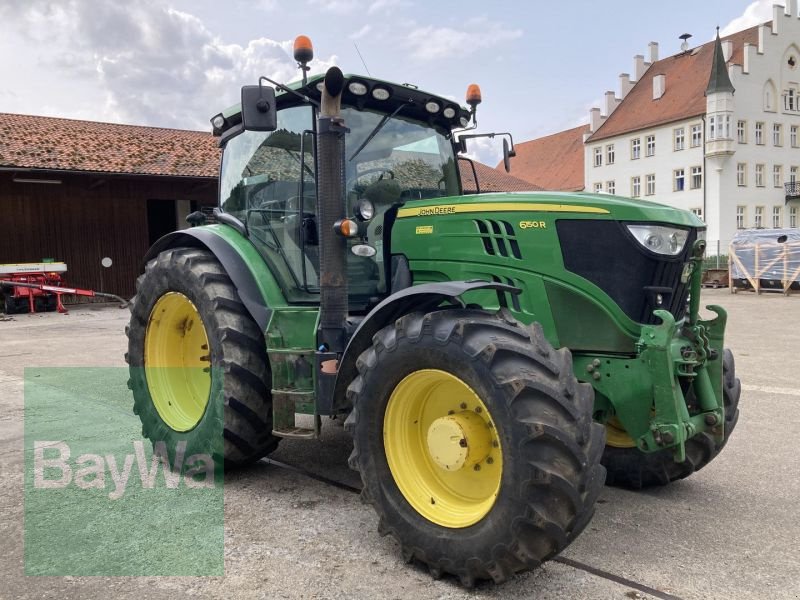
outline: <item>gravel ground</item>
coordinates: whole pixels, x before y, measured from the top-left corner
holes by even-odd
[[[449,579],[433,581],[423,568],[402,563],[395,542],[377,535],[375,514],[350,491],[263,461],[246,470],[225,476],[225,575],[221,577],[24,577],[23,572],[23,369],[28,366],[123,366],[125,312],[115,307],[75,307],[70,314],[19,315],[0,323],[0,523],[0,598],[277,598],[487,598],[491,597],[582,598],[650,598],[634,587],[564,564],[553,562],[500,586],[484,584],[468,592]],[[680,598],[800,598],[800,507],[800,464],[794,447],[786,442],[800,422],[800,390],[793,379],[800,370],[800,298],[746,293],[730,295],[727,290],[705,290],[704,303],[718,303],[730,311],[728,345],[734,350],[743,387],[740,419],[735,435],[721,456],[700,473],[668,487],[636,493],[605,487],[592,522],[563,557]],[[357,487],[360,479],[346,467],[350,438],[336,422],[326,422],[321,440],[310,442],[284,441],[273,459]]]

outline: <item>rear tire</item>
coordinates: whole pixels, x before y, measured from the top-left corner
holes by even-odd
[[[525,327],[503,311],[493,314],[479,310],[446,310],[425,314],[411,313],[375,334],[372,346],[357,359],[359,374],[347,389],[353,407],[345,425],[355,439],[349,465],[360,472],[363,483],[362,499],[374,506],[379,518],[379,533],[392,535],[400,544],[404,559],[424,562],[434,577],[452,573],[468,588],[481,578],[502,582],[518,571],[535,567],[556,555],[578,535],[593,516],[595,501],[604,483],[604,469],[599,463],[604,443],[604,428],[592,422],[593,393],[590,385],[578,383],[573,374],[569,350],[553,350],[539,325]],[[391,466],[392,438],[405,429],[422,440],[430,406],[445,405],[442,416],[427,429],[428,453],[425,459],[412,458],[424,467],[411,475],[442,477],[441,457],[433,452],[430,440],[436,422],[473,410],[467,393],[451,400],[452,394],[429,389],[418,419],[390,420],[395,402],[414,403],[420,395],[397,396],[410,377],[433,372],[444,373],[444,377],[460,380],[477,397],[491,418],[485,425],[496,437],[500,453],[494,463],[482,464],[485,472],[502,465],[495,497],[475,523],[468,519],[454,526],[443,526],[440,519],[426,515],[426,504],[400,491],[404,476]],[[465,477],[472,477],[468,462]],[[429,504],[437,505],[433,493]],[[449,515],[457,521],[460,513]],[[469,434],[461,441],[464,448]]]
[[[186,455],[208,453],[218,458],[222,451],[226,468],[240,466],[257,460],[275,449],[280,439],[272,435],[271,379],[263,334],[241,302],[235,287],[218,260],[207,250],[195,248],[174,248],[162,252],[147,264],[145,272],[137,281],[137,295],[132,299],[130,324],[126,331],[130,341],[126,360],[130,366],[130,379],[128,384],[134,395],[134,411],[142,420],[142,434],[153,442],[165,441],[169,451],[181,440],[187,443]],[[187,431],[179,431],[167,424],[154,403],[144,367],[165,365],[145,365],[145,340],[154,306],[169,293],[183,295],[195,306],[208,340],[208,357],[210,369],[211,389],[205,411],[197,424]]]
[[[741,391],[740,381],[735,375],[735,364],[733,353],[727,348],[723,352],[723,396],[725,416],[724,437],[721,443],[716,443],[712,435],[703,432],[686,441],[686,460],[680,463],[674,462],[672,451],[664,450],[652,453],[645,453],[635,448],[620,448],[607,446],[603,455],[603,463],[607,470],[607,484],[624,488],[635,489],[664,485],[685,478],[704,467],[717,457],[726,444],[736,425],[739,415],[738,407]]]

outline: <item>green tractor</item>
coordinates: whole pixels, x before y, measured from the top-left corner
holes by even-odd
[[[633,488],[667,484],[706,466],[722,450],[737,421],[740,389],[731,352],[724,348],[725,310],[711,305],[712,320],[699,318],[705,225],[689,212],[614,196],[583,193],[463,194],[459,169],[470,164],[459,158],[474,126],[479,91],[471,85],[467,108],[417,88],[329,70],[325,76],[306,77],[310,48],[300,37],[294,52],[304,76],[297,84],[244,86],[241,104],[211,119],[223,153],[215,224],[193,214],[193,227],[164,236],[148,251],[128,327],[131,388],[146,438],[191,452],[209,452],[230,468],[254,462],[274,450],[282,438],[318,439],[323,415],[343,419],[355,442],[349,465],[361,473],[364,498],[378,513],[380,533],[396,537],[405,560],[425,563],[434,577],[450,573],[467,586],[482,578],[500,582],[559,554],[588,524],[603,483]]]

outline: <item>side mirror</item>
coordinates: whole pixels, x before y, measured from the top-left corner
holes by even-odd
[[[511,167],[510,164],[510,159],[512,155],[509,146],[507,138],[503,138],[503,161],[504,167],[506,172],[510,172]]]
[[[243,86],[241,90],[241,110],[243,129],[250,131],[273,131],[277,129],[276,97],[274,88],[267,86],[256,85],[254,86]]]

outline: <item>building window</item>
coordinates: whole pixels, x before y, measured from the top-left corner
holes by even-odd
[[[794,148],[798,147],[798,128],[795,124],[790,127],[790,145]]]
[[[702,124],[696,124],[691,126],[691,147],[699,147],[702,143]]]
[[[755,183],[756,187],[764,187],[764,164],[755,164]]]
[[[698,189],[702,187],[702,166],[695,166],[691,168],[691,172],[690,189]]]
[[[782,165],[773,165],[773,187],[782,187],[783,185]]]
[[[799,101],[797,90],[793,88],[788,88],[784,93],[783,97],[784,99],[784,110],[789,111],[796,111],[800,108],[798,105],[798,99]]]
[[[636,138],[631,141],[631,160],[640,159],[641,146],[641,142],[640,138]]]
[[[674,183],[673,187],[673,191],[683,191],[685,187],[685,174],[684,169],[676,169],[673,173],[673,179]]]
[[[606,161],[608,165],[614,164],[615,160],[615,149],[614,144],[610,144],[606,146]]]
[[[655,194],[655,174],[646,174],[645,191],[645,195],[650,196]]]
[[[594,191],[595,193],[599,193],[603,191],[602,181],[594,184]]]
[[[789,228],[797,228],[797,207],[789,207]]]
[[[796,166],[791,166],[790,168],[790,172],[789,179],[790,183],[794,183],[797,181],[797,177],[798,167]]]
[[[764,123],[762,122],[757,122],[755,125],[755,143],[758,145],[763,145],[764,143],[763,135]]]
[[[743,144],[747,143],[746,134],[746,121],[740,119],[737,123],[737,142]]]
[[[646,156],[649,157],[654,156],[655,150],[655,135],[650,135],[645,137],[646,145]]]
[[[606,189],[607,193],[611,194],[615,194],[615,180],[611,180],[606,182]]]
[[[639,176],[635,176],[631,178],[631,195],[633,198],[637,198],[641,196],[641,182]]]
[[[703,218],[703,213],[702,208],[698,207],[696,208],[692,208],[690,209],[692,213],[702,220]]]
[[[730,115],[720,114],[722,115],[713,115],[709,117],[708,140],[724,139],[730,139]]]
[[[674,136],[674,150],[679,151],[684,149],[684,143],[685,137],[684,132],[684,128],[676,128],[673,132]]]
[[[594,150],[594,167],[598,167],[602,166],[602,148],[600,147],[595,147]]]
[[[763,228],[763,218],[764,206],[755,206],[755,215],[754,224],[755,228]]]
[[[736,225],[737,229],[745,229],[745,213],[746,207],[740,205],[736,207]]]
[[[781,220],[782,212],[780,206],[773,206],[772,223],[772,228],[777,229],[781,227]]]
[[[782,146],[782,125],[778,123],[773,123],[773,146]]]
[[[737,163],[737,186],[746,186],[746,163]]]

